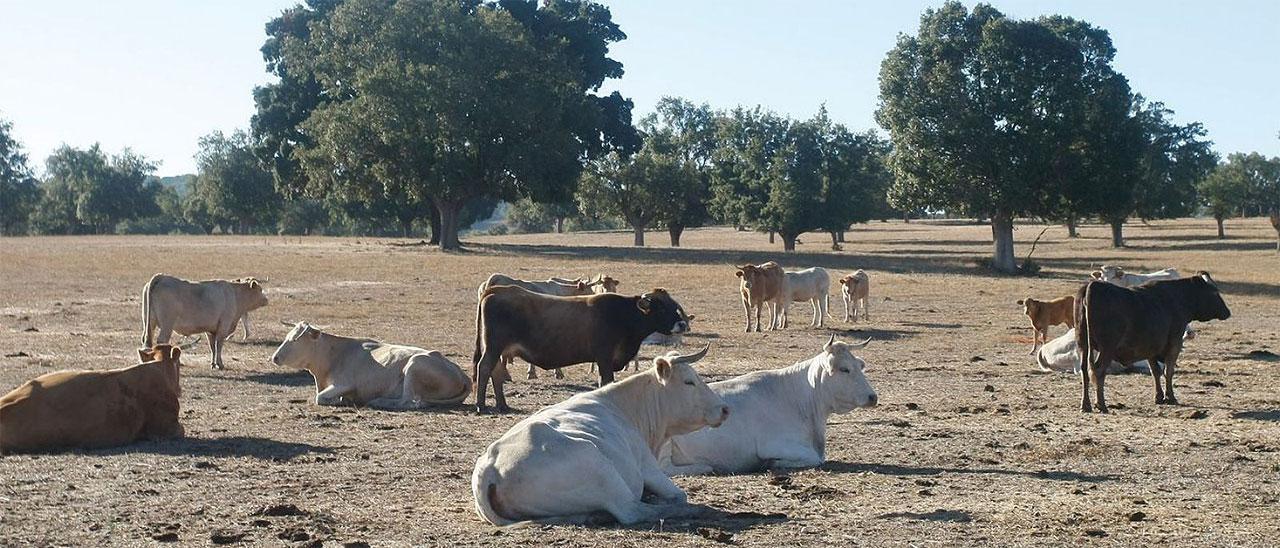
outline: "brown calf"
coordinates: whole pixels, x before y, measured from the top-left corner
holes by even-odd
[[[1074,321],[1075,296],[1065,296],[1056,299],[1044,301],[1031,298],[1016,301],[1024,307],[1024,312],[1031,322],[1033,329],[1033,345],[1030,354],[1034,355],[1036,351],[1040,346],[1048,341],[1047,335],[1049,327],[1055,325],[1063,325],[1071,327]]]
[[[761,331],[760,319],[762,311],[766,306],[771,308],[769,329],[773,330],[779,327],[779,316],[782,309],[790,303],[784,301],[788,298],[784,293],[785,273],[776,262],[770,261],[759,265],[745,265],[738,267],[736,274],[740,279],[740,290],[742,302],[746,316],[746,332],[752,331],[751,312],[755,310],[755,331]]]

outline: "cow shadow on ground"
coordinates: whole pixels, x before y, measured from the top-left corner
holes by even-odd
[[[952,510],[939,509],[929,512],[900,512],[886,513],[875,516],[881,519],[897,519],[897,518],[921,521],[932,521],[947,522],[966,523],[972,521],[972,515],[967,512]]]
[[[300,456],[314,453],[329,454],[334,452],[333,448],[302,443],[287,442],[264,438],[240,436],[209,438],[188,437],[176,439],[146,442],[100,452],[106,455],[114,454],[145,453],[161,455],[223,458],[236,457],[247,457],[264,460],[288,461]]]
[[[1233,413],[1231,418],[1254,420],[1272,422],[1280,422],[1280,410],[1268,410],[1264,411],[1242,411]]]
[[[295,387],[310,386],[314,384],[314,379],[310,373],[306,371],[292,371],[290,372],[268,373],[261,373],[244,376],[244,380],[274,386],[282,386]]]
[[[894,341],[918,335],[921,331],[911,330],[891,329],[848,327],[843,327],[835,328],[839,335],[845,336],[851,339],[864,339],[870,337],[872,342],[881,341]]]
[[[996,468],[964,468],[917,466],[907,466],[887,464],[863,463],[853,463],[838,461],[827,461],[817,469],[837,473],[871,473],[898,476],[928,476],[939,475],[943,473],[1016,476],[1057,481],[1072,481],[1090,483],[1098,483],[1116,480],[1118,477],[1111,475],[1092,475],[1069,471],[1050,471],[1044,470],[1031,472]]]
[[[703,504],[690,504],[677,514],[666,518],[660,522],[661,532],[694,535],[710,540],[723,543],[733,543],[732,535],[760,526],[785,523],[791,519],[784,513],[763,513],[752,511],[731,512]],[[596,516],[584,526],[611,527],[625,530],[646,531],[653,531],[657,523],[639,523],[625,526],[619,524],[608,513]]]

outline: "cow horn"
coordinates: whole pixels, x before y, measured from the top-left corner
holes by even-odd
[[[824,344],[824,350],[830,348],[832,344],[836,341],[836,335],[833,333],[830,337],[828,341]]]
[[[673,363],[686,363],[691,364],[696,362],[705,357],[709,350],[710,344],[708,343],[703,349],[692,354],[678,356],[670,360]]]
[[[279,320],[280,324],[286,326],[293,328],[291,327],[296,327],[296,323],[292,323],[285,320]]]
[[[854,348],[865,348],[871,341],[873,337],[869,337],[861,343],[847,343],[847,346]]]

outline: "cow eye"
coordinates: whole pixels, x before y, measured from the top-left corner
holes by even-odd
[[[841,367],[840,366],[839,371],[846,373],[850,373],[851,371],[851,369],[846,367]]]
[[[695,384],[695,382],[691,380],[687,380],[683,383],[689,386],[694,386]]]

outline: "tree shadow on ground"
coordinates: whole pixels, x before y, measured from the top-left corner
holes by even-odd
[[[1126,246],[1135,249],[1165,251],[1222,251],[1226,252],[1253,251],[1274,251],[1277,243],[1253,240],[1249,241],[1218,240],[1206,241],[1202,239],[1195,241],[1170,245],[1158,245],[1166,239],[1154,239],[1149,241],[1158,242],[1154,245],[1135,245],[1131,240]],[[1169,241],[1177,238],[1170,237]]]
[[[1032,472],[994,468],[958,468],[919,466],[920,467],[866,463],[850,463],[839,461],[827,461],[817,469],[838,473],[874,473],[884,475],[907,476],[931,476],[945,473],[1019,476],[1031,478],[1059,481],[1076,481],[1090,483],[1097,483],[1116,480],[1117,476],[1110,475],[1091,475],[1068,471],[1038,471]]]
[[[202,438],[190,437],[167,440],[145,442],[98,452],[103,455],[137,453],[146,453],[162,455],[208,457],[248,457],[265,460],[289,461],[299,456],[315,453],[329,454],[334,452],[333,448],[302,443],[287,442],[255,437],[232,436],[216,438]]]

